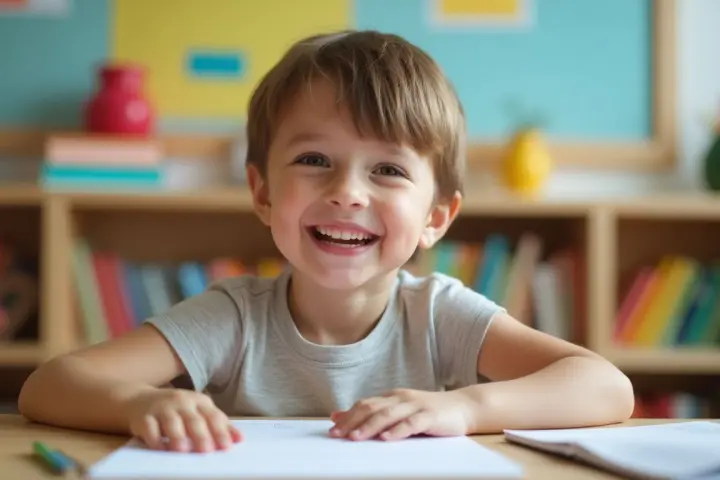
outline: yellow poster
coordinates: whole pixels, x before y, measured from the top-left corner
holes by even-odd
[[[490,25],[494,24],[507,25],[514,25],[527,24],[530,16],[529,12],[531,0],[433,0],[433,7],[434,23],[450,25]]]
[[[511,17],[518,14],[522,0],[440,0],[442,12],[446,15],[451,16],[455,16],[459,15],[464,16],[496,16]]]
[[[137,62],[148,69],[147,90],[160,116],[168,117],[244,119],[252,89],[262,76],[280,57],[292,42],[302,37],[320,32],[349,28],[352,21],[352,0],[214,0],[114,0],[112,54],[116,60]]]

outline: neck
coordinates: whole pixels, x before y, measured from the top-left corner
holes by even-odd
[[[291,314],[298,330],[305,339],[314,343],[329,345],[345,345],[358,342],[370,333],[381,317],[387,305],[395,276],[391,274],[377,281],[370,282],[361,288],[346,290],[333,289],[321,286],[296,271],[292,273],[288,295]]]

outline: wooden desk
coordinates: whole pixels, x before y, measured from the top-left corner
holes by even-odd
[[[127,441],[128,437],[82,432],[50,427],[29,422],[19,415],[0,415],[0,478],[29,480],[59,478],[46,470],[31,456],[31,443],[37,440],[45,442],[52,447],[61,449],[88,465],[92,464],[122,445]],[[607,473],[553,456],[508,443],[504,439],[502,435],[486,435],[474,437],[480,443],[523,465],[528,479],[551,480],[571,479],[576,480],[605,479],[617,479],[618,477]],[[673,420],[633,420],[624,425],[634,425],[667,422]]]

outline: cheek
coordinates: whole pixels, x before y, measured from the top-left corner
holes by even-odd
[[[405,195],[390,204],[387,210],[385,221],[386,228],[397,238],[404,243],[415,245],[417,242],[425,224],[427,210],[424,199],[409,195]]]
[[[292,177],[278,173],[271,179],[270,184],[272,187],[270,191],[270,198],[273,207],[284,207],[288,205],[292,205],[292,201],[300,197],[300,192],[299,183],[293,181]]]
[[[304,182],[295,180],[287,177],[278,176],[276,181],[272,183],[273,187],[270,193],[272,223],[274,228],[285,230],[291,226],[296,225],[302,213],[306,208],[310,197],[309,196]]]
[[[275,245],[284,257],[294,261],[298,257],[300,233],[298,226],[303,209],[301,192],[297,185],[292,182],[280,178],[272,184],[274,189],[270,192],[271,207],[270,212],[270,229]]]

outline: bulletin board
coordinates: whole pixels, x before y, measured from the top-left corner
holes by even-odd
[[[94,70],[106,59],[138,62],[148,67],[148,92],[157,109],[163,134],[183,137],[183,151],[193,150],[192,135],[214,135],[220,143],[242,128],[251,91],[259,79],[295,39],[314,33],[348,28],[375,29],[400,34],[433,55],[455,85],[467,114],[471,164],[491,164],[499,159],[500,149],[518,123],[528,118],[540,118],[558,163],[602,168],[647,170],[672,166],[674,158],[674,0],[659,0],[405,0],[174,0],[171,15],[164,0],[71,0],[65,15],[14,16],[0,13],[0,65],[13,67],[0,80],[0,147],[18,142],[20,132],[79,128],[82,123],[82,104],[94,87]]]
[[[144,64],[152,73],[149,83],[149,89],[156,105],[164,117],[202,122],[207,119],[243,120],[253,87],[281,56],[289,44],[299,38],[321,31],[351,28],[351,2],[344,0],[297,0],[293,3],[283,0],[242,1],[234,0],[173,0],[172,15],[168,14],[167,2],[155,0],[115,0],[113,13],[112,58]],[[150,39],[145,35],[137,35],[138,31],[156,32]]]

